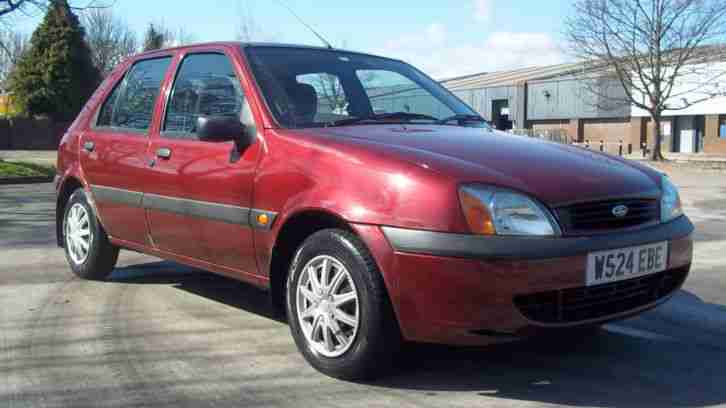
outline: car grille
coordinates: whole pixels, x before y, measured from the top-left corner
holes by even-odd
[[[626,199],[624,200],[613,200],[578,204],[557,209],[557,214],[565,233],[579,233],[610,230],[632,227],[657,221],[659,217],[659,205],[657,199]],[[613,214],[613,209],[621,205],[625,205],[628,209],[626,216],[618,217]]]
[[[680,287],[685,279],[690,268],[686,267],[628,280],[595,286],[551,291],[519,296],[515,297],[514,302],[519,311],[529,320],[546,324],[573,323],[608,317],[633,310],[661,299],[672,293]]]

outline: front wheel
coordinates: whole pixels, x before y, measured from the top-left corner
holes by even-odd
[[[103,280],[111,273],[116,264],[119,252],[119,248],[110,243],[107,236],[86,196],[85,191],[80,188],[73,192],[66,205],[63,220],[63,242],[67,260],[74,274],[84,279],[95,280]]]
[[[390,369],[393,355],[399,350],[401,342],[400,334],[382,277],[372,257],[360,239],[349,232],[336,229],[330,229],[317,232],[308,238],[297,251],[287,281],[287,313],[292,334],[298,348],[309,363],[323,374],[346,380],[360,380],[378,377]]]

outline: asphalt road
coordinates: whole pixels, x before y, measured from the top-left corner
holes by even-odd
[[[51,184],[0,187],[0,407],[93,407],[97,406],[206,407],[284,406],[305,407],[429,407],[620,406],[703,406],[726,405],[726,174],[679,171],[672,176],[682,188],[686,209],[697,226],[696,261],[689,281],[671,302],[640,317],[610,325],[593,337],[558,337],[473,349],[421,346],[412,347],[396,375],[370,384],[345,383],[322,376],[308,366],[296,350],[285,323],[274,319],[264,293],[238,282],[130,252],[122,252],[119,267],[109,282],[85,282],[73,277],[53,239],[53,196]]]

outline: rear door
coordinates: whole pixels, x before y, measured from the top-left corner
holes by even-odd
[[[249,274],[257,273],[253,253],[252,233],[249,222],[254,173],[259,157],[260,143],[256,142],[239,152],[234,142],[201,142],[196,135],[196,122],[199,115],[239,117],[251,132],[257,132],[241,84],[241,71],[223,49],[208,48],[183,54],[177,67],[173,85],[168,96],[160,134],[152,136],[151,152],[155,154],[156,163],[148,180],[145,201],[152,236],[157,247],[179,255],[193,257]],[[182,239],[178,230],[187,227],[194,238]]]
[[[140,244],[148,245],[148,231],[142,203],[142,198],[149,160],[149,136],[155,110],[159,101],[160,88],[171,61],[170,55],[137,61],[130,67],[108,95],[93,119],[89,130],[82,135],[80,160],[85,179],[90,184],[93,196],[108,234],[114,238]]]

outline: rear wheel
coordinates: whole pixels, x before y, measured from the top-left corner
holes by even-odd
[[[92,207],[89,203],[84,190],[79,188],[73,192],[66,206],[63,219],[63,242],[67,260],[74,274],[84,279],[103,280],[111,273],[116,264],[119,252],[119,248],[111,244]]]
[[[352,380],[370,379],[381,375],[391,368],[392,357],[400,348],[401,341],[400,334],[381,274],[367,249],[358,237],[344,230],[330,229],[320,231],[309,237],[298,250],[291,267],[287,283],[287,303],[288,321],[298,348],[309,363],[322,373],[341,379]]]

